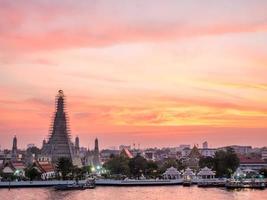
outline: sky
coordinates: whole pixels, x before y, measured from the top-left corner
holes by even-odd
[[[106,148],[123,144],[134,144],[146,147],[176,146],[180,144],[200,144],[206,140],[213,147],[235,144],[267,147],[267,1],[263,0],[201,0],[128,0],[34,0],[20,1],[0,0],[0,148],[10,148],[15,134],[18,139],[18,147],[25,148],[28,143],[33,143],[40,147],[43,139],[48,137],[49,129],[55,108],[54,101],[58,90],[62,89],[66,96],[66,103],[72,137],[80,136],[81,146],[93,148],[93,139],[99,137],[100,148]]]

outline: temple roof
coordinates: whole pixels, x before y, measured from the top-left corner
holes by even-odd
[[[202,176],[203,175],[210,175],[214,176],[215,174],[215,172],[210,169],[211,168],[205,167],[203,168],[202,168],[198,174],[198,175]]]
[[[126,148],[123,148],[120,154],[127,157],[128,158],[133,158],[133,156],[130,151]]]
[[[183,175],[187,175],[191,176],[195,175],[195,174],[192,169],[188,168],[186,168],[186,169],[183,174]]]
[[[201,155],[197,147],[195,146],[194,146],[189,155],[190,158],[197,158],[201,157]]]
[[[178,175],[182,174],[176,169],[177,168],[171,167],[169,168],[165,171],[163,175],[175,175],[180,174]]]

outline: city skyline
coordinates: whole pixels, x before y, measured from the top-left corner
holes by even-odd
[[[127,1],[78,1],[40,1],[15,2],[3,0],[0,4],[0,88],[0,144],[2,149],[11,147],[14,134],[18,139],[18,147],[33,143],[40,147],[43,139],[47,137],[54,110],[54,100],[55,92],[61,89],[65,91],[72,138],[79,135],[81,146],[92,148],[94,139],[99,138],[101,148],[123,144],[141,144],[141,147],[154,147],[173,146],[181,144],[200,144],[206,140],[214,147],[236,144],[241,145],[266,146],[267,136],[267,58],[267,22],[266,18],[267,2],[258,0],[254,1],[242,0],[217,2],[206,0],[200,3],[192,0],[186,1]]]

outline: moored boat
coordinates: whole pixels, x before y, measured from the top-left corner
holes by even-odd
[[[94,178],[88,178],[85,183],[84,186],[85,189],[94,189],[96,187],[95,180]]]
[[[79,184],[75,183],[73,184],[60,184],[55,186],[55,189],[58,190],[82,190],[86,189],[83,184]]]
[[[77,190],[94,189],[95,187],[95,179],[93,178],[88,178],[85,183],[79,183],[77,180],[75,183],[71,184],[60,184],[55,186],[55,189],[58,190]]]
[[[195,178],[195,174],[192,169],[188,168],[184,171],[183,176],[183,186],[191,186],[193,182],[191,181]]]
[[[239,167],[234,174],[233,174],[231,179],[227,181],[225,186],[229,189],[244,188],[263,189],[265,188],[265,181],[262,176],[257,172],[253,170],[249,169],[243,170],[242,171]]]

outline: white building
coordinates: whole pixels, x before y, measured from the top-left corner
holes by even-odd
[[[203,149],[199,149],[200,152],[203,157],[214,157],[217,150],[218,149],[212,148],[207,148]]]
[[[176,168],[172,167],[169,168],[164,172],[163,177],[165,179],[179,179],[181,178],[181,174]]]
[[[214,179],[215,177],[215,172],[210,169],[211,168],[205,167],[204,168],[203,167],[197,175],[198,178],[201,179]]]
[[[186,180],[191,180],[195,178],[195,174],[192,169],[188,168],[187,167],[183,173],[183,179]]]

